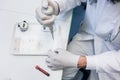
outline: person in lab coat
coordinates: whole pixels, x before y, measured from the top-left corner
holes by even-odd
[[[91,73],[88,79],[89,80],[120,80],[120,0],[57,0],[53,1],[51,0],[47,0],[47,3],[45,3],[40,7],[36,9],[37,19],[41,24],[48,25],[54,22],[54,18],[50,15],[44,14],[41,10],[42,7],[46,8],[50,5],[53,9],[53,15],[58,15],[63,12],[68,11],[77,6],[81,5],[82,2],[87,2],[85,18],[83,23],[79,30],[79,33],[76,34],[71,42],[68,46],[68,50],[58,49],[57,49],[54,51],[50,51],[48,52],[48,56],[46,60],[46,62],[49,68],[50,68],[53,70],[58,70],[63,69],[63,80],[71,80],[76,77],[74,76],[76,75],[79,68],[83,68],[87,70],[91,70]],[[80,74],[77,76],[81,76],[83,74]]]

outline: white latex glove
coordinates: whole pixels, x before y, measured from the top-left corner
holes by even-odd
[[[57,3],[57,2],[50,0],[43,0],[41,6],[36,9],[36,17],[38,21],[40,24],[48,26],[49,25],[53,24],[55,19],[55,15],[58,15],[59,11],[59,7]]]
[[[65,50],[61,49],[57,49],[54,51],[50,51],[48,52],[48,56],[46,60],[47,65],[50,69],[54,70],[58,70],[68,67],[77,67],[78,61],[80,56],[76,55],[73,54]]]

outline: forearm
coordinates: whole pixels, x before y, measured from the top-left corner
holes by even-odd
[[[80,56],[79,58],[77,67],[80,68],[84,68],[92,70],[95,70],[103,72],[109,72],[107,73],[112,72],[119,72],[120,70],[119,71],[120,67],[119,65],[120,63],[120,58],[119,60],[120,55],[120,51],[109,51],[104,53],[103,53],[99,55],[87,56]]]
[[[83,0],[54,0],[58,3],[60,11],[60,12],[64,12],[68,11],[77,6],[81,5],[81,1]]]

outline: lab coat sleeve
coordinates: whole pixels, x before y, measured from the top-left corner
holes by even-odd
[[[59,4],[60,12],[64,12],[65,10],[65,12],[70,10],[75,7],[81,5],[81,2],[86,2],[86,0],[54,0]]]
[[[110,52],[106,52],[102,54],[98,55],[90,56],[86,56],[87,60],[87,64],[86,69],[95,70],[98,72],[104,72],[108,73],[113,72],[120,72],[120,51],[108,51]]]

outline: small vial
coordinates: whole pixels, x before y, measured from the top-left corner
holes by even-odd
[[[18,26],[22,32],[24,32],[28,30],[28,23],[25,21],[24,21],[20,23],[19,22]]]

